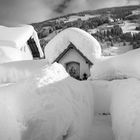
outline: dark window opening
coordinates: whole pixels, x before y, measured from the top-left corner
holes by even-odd
[[[34,57],[40,57],[40,54],[36,44],[33,38],[30,38],[27,42],[30,48],[31,52],[33,56]]]

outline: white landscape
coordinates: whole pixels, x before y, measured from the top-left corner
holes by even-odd
[[[131,50],[126,53],[115,56],[106,57],[102,56],[100,46],[94,38],[80,29],[71,28],[65,30],[53,39],[52,40],[45,49],[46,59],[40,60],[30,60],[14,62],[4,63],[0,65],[0,85],[1,83],[0,92],[0,139],[3,140],[139,140],[140,136],[139,132],[140,126],[140,94],[139,96],[140,88],[140,66],[139,62],[140,58],[140,49]],[[91,69],[91,75],[88,80],[83,81],[79,81],[70,77],[61,64],[55,63],[51,64],[56,57],[57,53],[61,53],[70,42],[74,43],[94,64]],[[88,46],[89,50],[86,50],[81,46]],[[71,37],[74,33],[75,38]],[[62,46],[60,50],[60,46]]]

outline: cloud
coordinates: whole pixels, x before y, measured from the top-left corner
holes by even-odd
[[[90,9],[91,10],[106,7],[118,6],[134,4],[139,4],[139,2],[140,0],[0,0],[0,24],[5,25],[12,25],[10,26],[16,25],[20,23],[29,23],[38,22],[51,18],[69,13],[77,12]]]

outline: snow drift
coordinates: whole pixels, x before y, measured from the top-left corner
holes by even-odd
[[[20,51],[19,49],[18,51],[18,49],[5,46],[1,46],[3,47],[0,47],[0,63],[4,63],[12,61],[18,61],[23,60],[23,57]],[[32,59],[32,55],[30,58]]]
[[[109,90],[110,86],[110,82],[109,81],[101,80],[93,80],[95,81],[91,81],[91,83],[93,88],[94,100],[95,98],[94,103],[94,112],[97,114],[110,113],[111,100],[111,96],[112,96],[110,91]]]
[[[111,112],[112,120],[112,125],[116,140],[139,140],[140,138],[140,132],[139,134],[140,126],[140,81],[136,79],[126,79],[128,80],[123,80],[113,81],[110,86],[110,90],[112,94]]]
[[[45,56],[49,63],[51,63],[67,48],[70,43],[73,43],[76,47],[79,50],[92,62],[94,63],[95,59],[100,57],[101,55],[101,49],[100,45],[97,40],[88,33],[80,29],[76,28],[69,28],[64,30],[57,35],[46,45],[45,50]]]
[[[92,87],[89,82],[81,82],[69,77],[65,70],[58,64],[54,64],[51,66],[47,66],[42,72],[42,70],[36,75],[24,81],[19,82],[8,86],[1,87],[0,90],[0,124],[0,139],[5,140],[11,139],[12,140],[59,140],[63,139],[70,140],[93,140],[92,135],[91,129],[93,124],[93,117],[94,113],[93,106],[93,96]],[[6,135],[2,135],[4,131]]]
[[[137,49],[130,51],[121,55],[110,57],[105,57],[100,59],[95,63],[91,69],[91,77],[88,79],[100,79],[107,80],[120,79],[129,78],[131,77],[140,79],[140,62],[139,64],[140,56],[140,49]]]
[[[41,69],[45,67],[47,67],[48,64],[46,60],[44,59],[40,60],[28,60],[20,61],[5,63],[0,65],[0,84],[5,83],[12,83],[19,82],[19,81],[27,78],[36,74],[36,72],[37,72]]]
[[[128,78],[130,79],[116,80],[110,81],[96,80],[92,81],[93,90],[94,96],[94,112],[95,114],[100,113],[111,113],[112,125],[112,129],[115,136],[115,140],[139,140],[140,138],[140,132],[139,134],[140,126],[140,80],[133,78]],[[94,124],[98,123],[102,123],[100,124],[108,123],[102,120]],[[105,126],[105,127],[107,131],[109,130],[108,125]],[[102,130],[105,132],[103,128],[98,130],[98,131]],[[98,120],[100,120],[100,117],[98,117]],[[98,127],[96,128],[100,127],[100,125],[95,127]],[[105,134],[104,132],[104,136],[106,136]],[[112,139],[114,140],[112,136]],[[94,118],[96,117],[95,115]],[[105,119],[106,115],[104,118]]]

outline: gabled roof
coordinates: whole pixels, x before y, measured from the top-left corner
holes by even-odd
[[[61,58],[70,50],[73,49],[77,51],[86,61],[88,63],[91,65],[93,65],[93,64],[83,53],[79,50],[71,43],[70,43],[66,49],[53,61],[56,62],[60,62],[58,61],[62,59]]]
[[[70,43],[71,42],[81,53],[85,56],[94,64],[94,63],[97,59],[101,57],[101,47],[99,43],[95,38],[85,31],[78,28],[71,27],[64,30],[59,33],[51,40],[48,43],[45,47],[44,51],[46,60],[49,64],[53,63],[56,58],[67,48]]]

